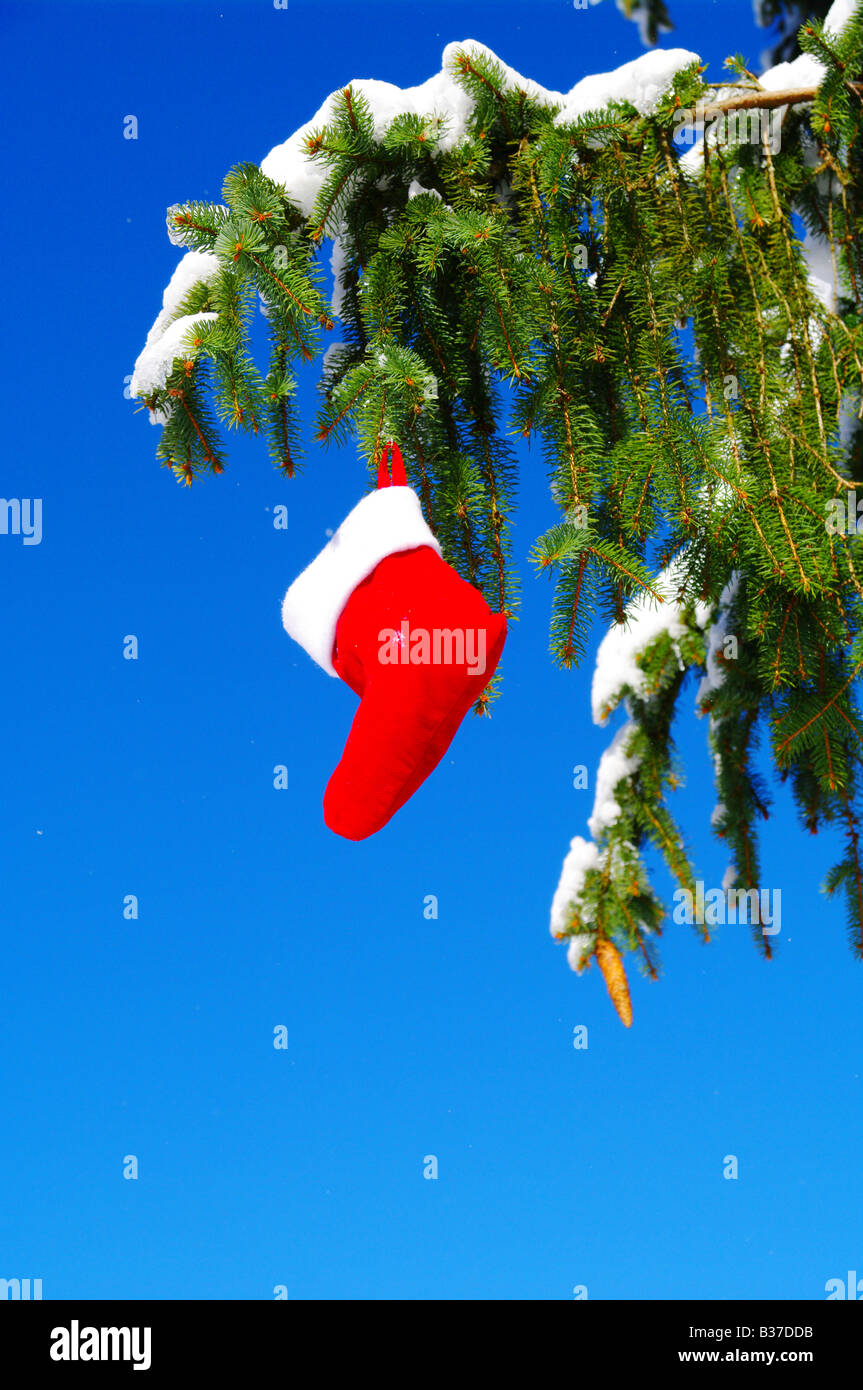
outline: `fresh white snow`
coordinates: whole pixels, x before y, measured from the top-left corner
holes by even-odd
[[[684,609],[678,598],[684,582],[683,556],[679,556],[660,574],[656,587],[668,598],[660,605],[648,595],[640,596],[628,605],[626,623],[609,629],[598,649],[592,688],[592,710],[595,724],[605,723],[611,709],[620,703],[625,688],[637,696],[646,693],[646,677],[638,662],[649,645],[664,631],[675,645],[690,629],[683,616]],[[550,932],[557,934],[565,925],[581,895],[586,868],[600,865],[604,851],[597,844],[622,813],[616,794],[621,782],[631,777],[638,769],[640,759],[627,748],[636,724],[631,719],[618,730],[599,761],[593,809],[588,821],[592,841],[577,837],[572,841],[552,904]],[[735,574],[723,590],[718,613],[708,631],[709,661],[698,695],[721,682],[722,672],[714,657],[725,635],[723,606],[731,602],[738,586]],[[698,600],[694,607],[694,620],[700,629],[707,629],[714,614],[710,605]]]
[[[174,318],[183,300],[197,282],[213,280],[219,271],[219,262],[216,256],[206,251],[191,250],[187,252],[178,263],[164,292],[162,308],[149,332],[144,346],[135,364],[130,385],[131,395],[149,394],[165,384],[174,358],[178,355],[186,333],[193,323],[200,321],[213,321],[218,315],[203,313],[178,319]]]
[[[477,40],[448,43],[443,52],[441,70],[420,84],[404,88],[372,78],[351,79],[349,85],[366,99],[372,114],[376,139],[382,137],[396,116],[409,113],[437,122],[441,150],[451,149],[466,132],[473,99],[454,77],[453,66],[457,51],[496,62],[502,72],[504,89],[525,91],[539,103],[557,109],[556,124],[573,121],[588,111],[604,107],[610,101],[628,101],[643,115],[653,110],[677,73],[698,60],[698,55],[682,48],[653,49],[611,71],[582,77],[568,93],[555,92],[520,74]],[[149,393],[164,383],[185,330],[174,324],[168,333],[168,321],[175,316],[178,303],[197,280],[211,278],[219,267],[215,256],[205,251],[188,251],[180,261],[166,289],[162,308],[133,369],[132,394]],[[327,173],[322,163],[308,157],[308,136],[332,119],[342,86],[328,96],[314,116],[264,157],[260,168],[280,185],[306,216],[310,215]],[[822,69],[816,61],[804,55],[789,64],[780,64],[763,75],[762,84],[769,89],[818,82]],[[824,272],[823,250],[811,236],[807,241],[813,288],[827,304],[835,302],[833,285]],[[341,272],[345,257],[339,236],[335,236],[331,262],[334,278],[334,306],[338,314],[342,297]],[[828,27],[838,33],[853,9],[853,0],[835,0],[827,19]],[[702,152],[700,141],[685,157],[690,167],[697,167]],[[427,191],[415,180],[408,191],[410,199]],[[169,235],[174,242],[178,236],[169,226]]]
[[[418,180],[414,179],[410,184],[408,190],[408,200],[411,200],[422,195],[428,195],[433,197],[442,202],[441,194],[437,190],[424,187]]]
[[[333,278],[332,307],[335,316],[340,318],[344,295],[344,287],[342,277],[347,258],[342,238],[337,234],[333,239],[330,267]]]
[[[700,707],[708,696],[723,684],[725,677],[724,667],[717,659],[718,652],[722,649],[728,631],[729,609],[737,594],[740,577],[739,572],[735,571],[723,590],[715,619],[706,632],[706,673],[700,682],[696,697],[696,708]]]
[[[629,100],[642,114],[652,109],[677,72],[698,57],[682,49],[649,52],[611,72],[582,78],[567,94],[545,88],[504,63],[488,48],[474,39],[449,43],[443,51],[441,71],[419,85],[403,88],[373,78],[352,79],[348,85],[366,99],[373,117],[375,137],[381,139],[396,116],[409,113],[437,121],[441,151],[450,150],[465,133],[473,105],[471,96],[457,81],[451,67],[458,51],[492,60],[501,68],[505,90],[523,90],[541,104],[562,109],[557,121],[574,119],[579,114],[613,100]],[[153,326],[133,371],[132,394],[149,393],[165,382],[184,330],[175,326],[167,333],[167,325],[185,294],[198,280],[211,278],[218,270],[217,258],[207,251],[189,251],[180,261],[165,291],[162,309]],[[308,158],[308,136],[332,119],[342,86],[328,96],[313,118],[268,153],[261,163],[262,172],[281,185],[306,216],[310,216],[327,173],[322,162]],[[338,315],[343,295],[341,276],[345,258],[339,233],[334,237],[331,264],[334,280],[334,309]],[[408,191],[409,199],[429,191],[414,179]],[[178,235],[169,224],[169,238],[176,243]]]
[[[504,90],[522,90],[542,105],[561,108],[556,123],[573,120],[586,111],[598,109],[613,100],[629,100],[642,115],[652,111],[677,72],[699,59],[697,55],[684,49],[654,50],[612,71],[583,77],[567,94],[551,90],[524,76],[498,58],[492,50],[474,39],[448,44],[443,51],[441,71],[418,85],[406,88],[371,78],[353,79],[344,85],[361,94],[372,112],[375,138],[380,140],[396,116],[408,114],[439,120],[442,152],[451,149],[466,132],[473,104],[470,95],[458,82],[451,68],[458,51],[492,60],[502,69]],[[265,174],[282,185],[306,216],[310,216],[327,171],[321,162],[308,159],[307,145],[311,134],[332,119],[343,86],[328,96],[313,118],[269,152],[260,165]]]
[[[574,121],[587,112],[601,109],[612,101],[628,101],[642,116],[651,113],[670,86],[676,74],[700,60],[696,53],[680,48],[665,50],[652,50],[610,72],[590,75],[580,80],[562,101],[562,108],[555,118],[555,124],[564,124]]]
[[[579,971],[582,966],[587,955],[592,951],[594,944],[594,938],[587,934],[580,933],[572,935],[568,940],[567,959],[570,968],[574,971]]]
[[[636,727],[633,721],[629,721],[616,732],[610,745],[602,754],[596,776],[596,786],[593,810],[588,822],[591,835],[596,842],[600,839],[604,831],[616,821],[620,814],[621,809],[615,798],[614,794],[620,782],[629,777],[638,769],[640,761],[638,757],[627,752],[627,744]]]
[[[655,586],[666,601],[660,604],[649,594],[641,594],[627,606],[625,623],[611,628],[605,636],[598,650],[592,686],[592,710],[594,723],[604,724],[611,709],[618,703],[624,687],[628,687],[636,696],[642,696],[646,689],[646,676],[638,661],[649,644],[663,633],[667,633],[673,643],[678,643],[688,630],[684,617],[684,607],[677,599],[684,580],[682,564],[679,557],[660,574]],[[707,623],[710,607],[700,602],[696,606],[696,621],[701,628]]]
[[[203,312],[195,315],[185,315],[171,322],[152,344],[148,343],[137,358],[130,388],[133,395],[141,393],[149,395],[165,385],[174,361],[181,356],[187,336],[194,325],[204,322],[215,322],[219,316],[215,313]]]
[[[552,903],[550,930],[554,936],[566,932],[569,922],[571,905],[578,899],[583,888],[586,874],[589,870],[600,866],[600,857],[596,844],[579,836],[572,838],[569,851],[564,862],[559,883]]]

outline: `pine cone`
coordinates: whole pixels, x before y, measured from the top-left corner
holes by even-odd
[[[625,1026],[629,1027],[632,1023],[632,1009],[627,979],[619,951],[610,939],[600,936],[597,941],[595,954],[606,983],[607,989],[618,1015]]]

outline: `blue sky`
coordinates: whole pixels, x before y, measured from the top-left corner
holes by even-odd
[[[282,482],[260,446],[232,439],[226,476],[186,490],[154,462],[157,432],[124,396],[124,385],[179,254],[164,234],[164,208],[187,197],[215,197],[234,163],[259,158],[311,115],[332,87],[362,75],[413,85],[438,70],[445,42],[474,36],[526,74],[555,89],[641,53],[637,31],[609,2],[585,13],[568,3],[352,4],[113,4],[4,5],[7,227],[11,239],[2,366],[7,398],[0,495],[43,498],[43,543],[0,535],[4,672],[0,693],[0,907],[4,1017],[0,1093],[0,1277],[42,1278],[45,1298],[270,1298],[279,1284],[294,1298],[569,1299],[578,1284],[593,1298],[823,1298],[825,1281],[860,1266],[860,989],[839,906],[818,892],[837,845],[803,836],[783,789],[764,837],[764,885],[782,890],[783,915],[776,960],[763,963],[743,927],[726,927],[705,947],[689,927],[666,926],[661,981],[632,980],[635,1026],[620,1026],[596,970],[577,979],[547,932],[550,901],[571,835],[584,832],[593,792],[572,789],[574,764],[594,766],[610,734],[589,723],[589,668],[565,675],[547,657],[550,588],[524,565],[524,602],[504,652],[504,691],[490,721],[467,720],[441,767],[381,834],[358,845],[325,829],[319,804],[356,707],[349,689],[323,675],[279,627],[281,594],[366,488],[356,451],[309,452],[303,478]],[[714,794],[704,734],[688,700],[678,739],[689,777],[676,802],[702,879],[719,884],[726,859],[708,829]],[[675,4],[672,42],[698,50],[716,73],[734,48],[756,63],[765,38],[752,24],[750,3]],[[515,546],[521,559],[555,516],[540,459],[526,451]],[[314,371],[300,391],[307,425],[315,413]],[[273,790],[274,765],[288,765],[289,790]],[[289,506],[288,531],[272,528],[275,505]],[[125,895],[139,897],[139,920],[123,920]],[[125,635],[138,636],[139,660],[123,660]],[[438,920],[423,919],[425,895],[439,897]],[[138,116],[139,139],[122,139],[126,115]],[[589,1027],[587,1051],[571,1046],[577,1024]],[[273,1049],[275,1026],[289,1028],[288,1051]],[[727,1154],[738,1156],[739,1179],[722,1178]],[[128,1154],[138,1158],[138,1181],[122,1177]],[[423,1179],[424,1157],[434,1154],[440,1177]]]

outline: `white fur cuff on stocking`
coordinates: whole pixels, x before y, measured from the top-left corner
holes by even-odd
[[[331,660],[338,620],[352,592],[388,554],[430,545],[440,556],[440,547],[423,516],[419,500],[413,489],[403,486],[389,486],[370,493],[355,506],[321,552],[302,572],[286,592],[282,607],[283,627],[329,675],[337,676]]]

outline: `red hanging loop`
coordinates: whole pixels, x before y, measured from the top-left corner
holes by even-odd
[[[381,488],[389,486],[407,486],[406,474],[402,455],[398,445],[394,441],[390,441],[384,447],[379,461],[377,487]],[[392,474],[391,479],[388,468],[388,459],[391,455]]]

